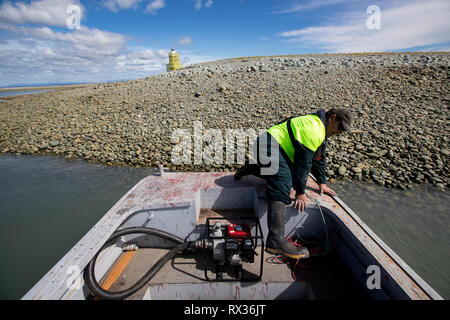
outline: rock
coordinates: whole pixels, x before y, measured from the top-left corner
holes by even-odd
[[[407,190],[407,186],[405,184],[401,183],[398,184],[399,189],[403,190]]]
[[[338,173],[340,176],[344,176],[346,172],[346,168],[344,166],[340,166],[338,169]]]
[[[385,178],[385,179],[390,177],[390,174],[388,172],[384,171],[382,171],[381,174],[382,177]]]
[[[362,173],[362,169],[359,167],[353,167],[352,170],[354,173]]]
[[[385,185],[385,183],[384,179],[383,179],[379,177],[374,177],[373,179],[375,183],[376,183],[383,186]]]
[[[46,143],[42,143],[38,148],[41,150],[44,150],[48,148],[50,146]]]
[[[388,150],[380,150],[382,151],[378,152],[378,157],[384,157],[387,153],[388,155]]]
[[[370,168],[370,173],[372,177],[379,177],[380,175],[378,171],[378,170],[372,168],[371,170]]]
[[[392,164],[389,165],[389,170],[395,172],[398,170],[396,166]]]
[[[446,190],[445,189],[445,185],[441,183],[438,183],[434,186],[440,189],[442,191]]]
[[[59,141],[57,140],[51,140],[49,143],[49,144],[51,147],[55,147],[59,145]]]

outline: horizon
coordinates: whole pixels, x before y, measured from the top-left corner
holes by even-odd
[[[232,59],[253,59],[269,57],[286,57],[299,56],[322,55],[370,55],[393,54],[429,54],[450,53],[450,51],[437,51],[427,52],[417,51],[413,52],[407,51],[399,51],[397,52],[370,52],[348,53],[323,53],[319,54],[315,53],[300,55],[280,55],[262,56],[240,57],[225,58],[223,59],[200,62],[198,63],[211,62]],[[148,76],[141,78],[108,80],[100,82],[46,82],[40,83],[18,84],[12,84],[5,86],[0,86],[0,89],[18,89],[25,88],[42,87],[46,87],[72,85],[86,85],[107,83],[122,82],[142,79],[148,77]],[[163,71],[162,73],[167,71]]]
[[[85,84],[134,80],[166,72],[164,67],[168,61],[168,53],[172,47],[179,52],[182,66],[211,61],[247,57],[322,54],[364,54],[415,52],[450,52],[450,25],[447,18],[450,13],[450,3],[446,0],[432,0],[425,2],[417,0],[401,1],[337,0],[280,1],[258,0],[106,0],[102,1],[82,0],[21,0],[17,1],[2,1],[0,5],[0,87],[33,86],[47,84]]]

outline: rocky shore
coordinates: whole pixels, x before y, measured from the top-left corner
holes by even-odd
[[[99,84],[38,94],[5,98],[0,104],[0,152],[18,154],[53,154],[112,165],[145,166],[156,167],[159,163],[172,170],[203,171],[234,171],[240,164],[194,164],[194,153],[192,163],[177,165],[171,161],[171,152],[176,144],[171,138],[175,129],[184,129],[193,134],[195,121],[201,121],[203,130],[216,129],[225,137],[226,129],[265,129],[290,116],[304,114],[322,108],[349,107],[354,113],[354,133],[329,138],[327,178],[368,181],[389,187],[406,189],[418,184],[428,184],[444,190],[448,185],[449,165],[448,131],[449,83],[449,53],[323,55],[260,57],[222,60],[194,65],[172,72],[131,81]]]

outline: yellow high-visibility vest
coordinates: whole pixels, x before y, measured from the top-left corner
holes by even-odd
[[[325,126],[318,115],[306,115],[303,116],[292,118],[290,122],[291,127],[294,138],[307,148],[314,152],[315,152],[324,141],[326,135]],[[294,162],[294,146],[290,138],[287,126],[288,120],[269,129],[268,130],[269,134],[274,137],[286,153],[291,161]]]

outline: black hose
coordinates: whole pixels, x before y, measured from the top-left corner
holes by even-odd
[[[133,227],[127,228],[115,232],[107,241],[92,259],[86,268],[84,274],[84,280],[92,294],[103,299],[114,300],[121,300],[133,294],[143,287],[147,282],[151,280],[160,269],[180,252],[186,249],[192,242],[184,240],[176,236],[160,230],[144,227]],[[125,290],[114,292],[112,292],[105,290],[100,286],[95,278],[95,265],[97,258],[101,251],[115,242],[117,238],[129,234],[145,234],[157,236],[175,242],[176,246],[174,247],[153,266],[142,278],[129,288]]]

